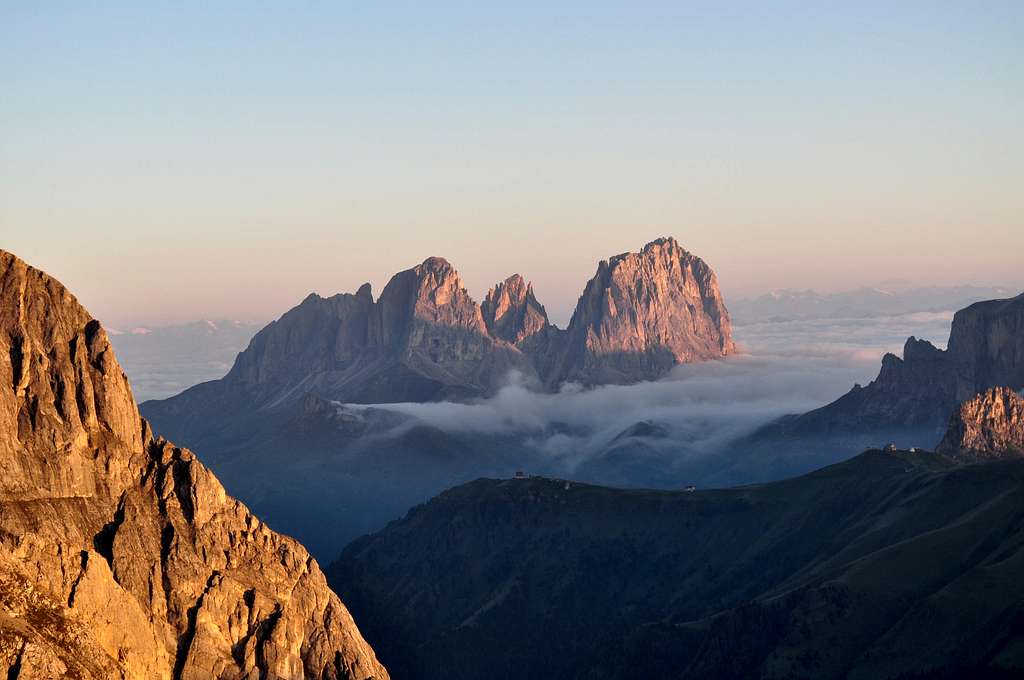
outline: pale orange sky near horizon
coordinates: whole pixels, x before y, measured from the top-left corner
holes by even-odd
[[[44,248],[33,256],[12,246],[11,251],[61,279],[93,314],[112,327],[157,326],[209,318],[226,318],[262,322],[273,320],[314,291],[324,296],[354,291],[365,281],[370,281],[376,298],[392,274],[417,264],[430,254],[446,257],[458,269],[470,293],[479,301],[494,283],[517,271],[530,279],[553,321],[564,327],[587,280],[593,276],[599,260],[629,250],[635,250],[660,235],[673,235],[688,249],[707,260],[717,272],[725,299],[751,296],[781,288],[812,288],[822,293],[880,284],[894,278],[918,285],[1001,285],[1024,288],[1020,269],[985,269],[984,256],[972,259],[968,251],[944,276],[934,276],[915,259],[895,257],[854,256],[839,271],[831,272],[833,257],[814,257],[815,243],[825,254],[832,250],[826,239],[813,239],[789,249],[802,251],[797,274],[792,271],[794,261],[757,248],[728,251],[710,233],[687,238],[685,233],[634,235],[624,234],[609,240],[618,246],[603,249],[591,240],[552,235],[534,240],[499,239],[481,234],[459,242],[450,240],[447,248],[423,242],[413,235],[409,238],[345,244],[342,239],[293,239],[288,246],[256,241],[241,247],[232,262],[218,262],[221,250],[198,239],[160,247],[137,242],[120,246],[84,238],[71,248]],[[972,265],[990,275],[971,276]]]
[[[636,3],[386,4],[309,3],[299,7],[242,3],[7,5],[0,15],[0,246],[58,277],[108,326],[161,325],[214,317],[264,321],[275,318],[310,293],[353,292],[367,280],[378,294],[390,276],[435,254],[451,260],[478,301],[490,286],[516,271],[531,280],[554,321],[563,325],[598,261],[669,234],[714,267],[727,301],[783,288],[833,292],[900,278],[920,284],[1024,286],[1024,2],[864,2],[825,7],[796,2],[679,3],[655,0]]]

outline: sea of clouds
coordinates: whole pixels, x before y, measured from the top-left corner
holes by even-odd
[[[908,335],[929,339],[944,348],[953,311],[916,313],[889,317],[757,323],[737,327],[736,338],[740,352],[723,360],[678,366],[662,380],[625,386],[605,386],[588,389],[568,384],[555,394],[533,392],[513,376],[495,396],[466,403],[451,402],[382,404],[366,407],[403,414],[409,418],[395,432],[404,431],[412,421],[452,433],[517,437],[525,444],[563,462],[568,472],[596,453],[607,450],[624,430],[639,422],[652,422],[670,435],[666,438],[683,456],[714,452],[729,442],[782,415],[807,411],[836,399],[857,383],[865,384],[876,376],[884,352],[900,353]]]

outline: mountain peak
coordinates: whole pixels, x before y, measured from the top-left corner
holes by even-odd
[[[923,361],[929,360],[938,361],[943,359],[944,355],[943,351],[935,347],[935,345],[929,341],[924,339],[919,339],[914,336],[910,336],[904,344],[903,355],[903,360],[908,362]]]
[[[382,294],[382,299],[389,293],[389,289],[403,291],[403,295],[411,295],[416,299],[416,304],[425,303],[431,306],[463,305],[467,302],[475,306],[464,286],[460,275],[447,259],[433,256],[424,260],[420,265],[395,275]]]
[[[521,289],[532,288],[532,284],[526,281],[522,275],[518,273],[514,273],[506,278],[505,280],[496,284],[494,288],[505,287],[511,289]]]
[[[184,402],[224,387],[240,402],[264,409],[291,406],[310,390],[327,399],[365,403],[463,398],[488,394],[502,387],[510,370],[553,388],[570,379],[588,384],[633,382],[662,378],[675,364],[721,357],[732,352],[731,325],[712,269],[669,237],[650,242],[639,253],[626,253],[601,262],[594,279],[588,283],[567,331],[552,326],[529,281],[516,272],[491,288],[481,304],[473,300],[450,261],[434,255],[392,277],[374,302],[368,283],[355,294],[340,294],[325,298],[313,295],[259,332],[219,386],[197,386],[180,396]],[[157,420],[179,417],[160,406],[148,406],[147,415]]]
[[[535,298],[532,287],[519,273],[510,276],[490,289],[481,305],[481,311],[489,333],[496,337],[516,345],[551,327],[545,309]]]
[[[620,382],[661,377],[675,364],[719,358],[736,351],[731,335],[731,323],[713,271],[704,261],[685,250],[673,238],[665,237],[648,243],[639,253],[624,253],[602,262],[580,298],[568,329],[568,345],[555,377],[557,381],[574,380],[586,383]]]
[[[52,475],[53,449],[61,450],[64,461],[59,483],[70,485],[62,490],[68,496],[91,492],[100,481],[85,474],[95,450],[102,447],[111,455],[127,456],[129,451],[141,447],[139,416],[127,379],[116,360],[104,329],[61,283],[5,251],[0,251],[0,344],[6,344],[10,375],[2,377],[4,385],[13,385],[14,391],[0,394],[0,452],[25,447],[43,457],[18,459],[18,470],[11,470],[4,480],[18,479],[31,489]],[[9,495],[21,493],[3,483],[0,488]]]
[[[1005,387],[993,387],[962,403],[951,416],[949,428],[936,450],[956,458],[975,460],[1024,456],[1024,397],[1012,389]]]
[[[660,237],[648,243],[643,247],[642,252],[647,253],[658,249],[677,250],[683,250],[683,249],[674,237],[669,236],[667,237]]]
[[[421,272],[434,273],[442,273],[446,274],[450,273],[458,275],[456,271],[449,261],[442,257],[432,256],[425,259],[416,269]]]

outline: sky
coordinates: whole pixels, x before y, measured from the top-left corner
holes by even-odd
[[[529,278],[555,321],[564,323],[598,261],[668,234],[712,264],[727,299],[782,288],[841,290],[897,277],[922,283],[1024,286],[1024,2],[905,2],[895,3],[678,2],[360,3],[2,3],[0,11],[0,246],[58,277],[107,325],[176,323],[211,316],[267,321],[315,291],[324,295],[354,290],[366,280],[379,292],[391,274],[437,254],[453,262],[478,300],[493,283],[516,271]]]

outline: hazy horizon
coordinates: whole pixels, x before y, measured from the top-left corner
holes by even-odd
[[[825,10],[784,3],[693,6],[656,2],[631,7],[574,3],[506,7],[305,5],[301,8],[245,5],[7,7],[0,11],[0,83],[0,246],[62,279],[105,324],[166,324],[213,317],[274,319],[312,291],[325,295],[352,291],[368,280],[377,294],[391,275],[436,254],[456,265],[475,299],[514,271],[532,280],[552,319],[563,325],[598,261],[669,234],[716,269],[726,301],[782,288],[838,291],[900,277],[924,284],[1024,285],[1019,256],[1024,252],[1024,93],[1019,76],[1024,66],[1024,4],[992,2],[979,7],[946,3],[866,3]]]
[[[365,281],[345,289],[325,290],[301,289],[301,283],[283,290],[295,290],[295,295],[288,301],[279,289],[270,299],[281,303],[275,310],[267,299],[255,298],[243,291],[233,305],[206,308],[209,313],[203,313],[202,308],[193,315],[190,308],[176,311],[173,307],[141,306],[141,313],[124,312],[117,307],[118,293],[127,292],[116,286],[108,290],[107,304],[77,295],[87,309],[107,309],[94,315],[108,328],[118,333],[130,333],[136,329],[153,329],[197,323],[204,321],[232,321],[261,326],[279,318],[312,293],[327,297],[344,293],[354,293]],[[867,280],[855,285],[818,288],[798,285],[752,290],[744,294],[730,294],[731,287],[719,277],[719,282],[727,308],[732,300],[753,300],[760,296],[777,292],[811,292],[825,295],[869,289],[888,290],[918,289],[931,287],[950,288],[971,286],[981,288],[1005,288],[1016,293],[1024,293],[1024,276],[1017,285],[1006,281],[953,281],[946,283],[900,279]],[[562,329],[566,327],[585,284],[594,274],[599,263],[595,260],[592,268],[573,290],[563,290],[561,295],[547,296],[535,278],[531,279],[538,299],[545,307],[551,322]],[[406,267],[371,279],[372,296],[376,299],[392,276],[419,263],[418,261]],[[476,287],[470,285],[463,274],[469,294],[479,303],[493,285],[506,277],[495,278],[493,282]],[[73,289],[59,273],[28,259],[28,264],[51,274]],[[6,249],[21,257],[17,251],[0,244],[0,248]],[[105,276],[109,273],[96,270],[95,274]],[[166,293],[173,293],[175,288],[167,288]],[[456,269],[462,272],[457,263],[452,262]],[[620,253],[615,253],[600,259],[606,259]],[[513,269],[510,273],[523,273]]]

